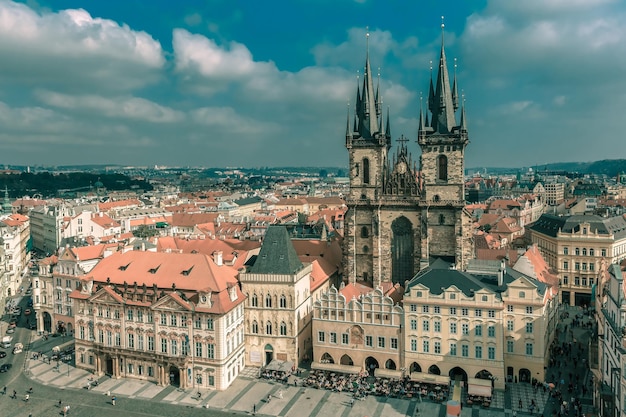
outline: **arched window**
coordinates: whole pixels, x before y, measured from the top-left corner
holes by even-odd
[[[448,177],[448,166],[447,157],[444,155],[440,155],[438,158],[437,162],[438,170],[438,174],[437,176],[438,180],[447,181]]]
[[[369,236],[369,232],[367,226],[363,226],[361,229],[361,237],[364,238],[368,238]]]
[[[256,334],[258,334],[259,329],[258,328],[258,324],[256,320],[252,322],[251,333]]]
[[[445,216],[442,214],[440,214],[439,217],[439,224],[442,225],[445,223]]]
[[[362,251],[363,249],[363,253],[368,253],[369,251],[369,247],[366,245],[364,245]]]
[[[287,308],[287,301],[285,295],[281,295],[280,300],[280,308]]]
[[[272,307],[272,304],[271,295],[268,293],[265,298],[265,307],[270,308]]]
[[[252,307],[258,307],[258,298],[256,293],[253,293],[252,297],[251,298],[251,303]]]
[[[281,322],[280,327],[280,335],[285,336],[287,335],[287,326],[285,322]]]
[[[272,325],[270,321],[269,320],[266,324],[266,334],[271,335],[272,333]]]
[[[363,183],[365,184],[369,184],[370,182],[370,167],[369,160],[366,158],[364,158],[363,161]]]

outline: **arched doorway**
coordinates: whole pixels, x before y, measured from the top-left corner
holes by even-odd
[[[345,354],[341,357],[340,362],[340,364],[343,365],[347,365],[352,366],[354,365],[353,361],[349,355]]]
[[[169,377],[170,385],[178,387],[180,386],[180,372],[178,368],[176,366],[172,365],[169,369]]]
[[[457,376],[463,381],[467,382],[467,373],[462,368],[458,367],[455,367],[450,370],[449,375],[450,379],[452,380],[456,380]]]
[[[74,328],[73,327],[72,323],[69,323],[69,321],[66,325],[66,331],[67,335],[73,335]]]
[[[519,382],[530,382],[531,378],[531,374],[530,370],[526,369],[527,368],[523,368],[519,370]]]
[[[410,372],[422,372],[422,368],[421,367],[417,362],[413,362],[410,366]]]
[[[404,284],[405,280],[412,278],[414,270],[414,245],[413,226],[408,218],[401,216],[392,222],[391,228],[392,232],[391,252],[392,260],[392,282]]]
[[[266,344],[264,349],[265,355],[265,365],[268,365],[273,359],[273,349],[272,345],[268,344]]]
[[[388,359],[385,364],[385,369],[394,370],[396,370],[396,365],[394,361],[390,359]]]
[[[436,365],[431,365],[428,370],[428,373],[431,374],[437,375],[441,375],[441,373],[440,368]]]
[[[482,370],[476,373],[475,378],[480,379],[492,380],[493,378],[492,373],[485,369]]]
[[[51,333],[52,331],[52,319],[49,313],[48,312],[44,312],[43,315],[43,330],[46,332]]]
[[[326,352],[322,355],[320,363],[324,363],[333,364],[335,363],[333,357],[328,353]]]
[[[375,370],[375,369],[379,368],[379,364],[377,360],[373,357],[369,357],[365,359],[366,368],[371,376],[374,376]]]

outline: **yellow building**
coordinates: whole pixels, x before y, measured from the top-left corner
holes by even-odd
[[[447,376],[454,380],[457,376],[465,381],[477,379],[492,379],[494,388],[503,389],[506,381],[530,381],[533,377],[543,382],[545,375],[546,353],[554,333],[557,303],[549,286],[513,268],[508,268],[503,262],[471,261],[467,271],[458,271],[442,260],[437,260],[410,281],[404,295],[404,365],[411,374],[424,373]]]
[[[626,258],[626,220],[621,216],[606,218],[595,215],[558,216],[545,214],[529,229],[532,241],[538,247],[546,261],[558,274],[562,302],[571,305],[588,306],[592,305],[591,295],[601,263],[612,264],[617,263]]]

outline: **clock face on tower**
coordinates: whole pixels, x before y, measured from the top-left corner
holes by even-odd
[[[406,172],[407,168],[406,163],[402,161],[400,162],[398,162],[396,166],[396,170],[398,173],[403,174]]]

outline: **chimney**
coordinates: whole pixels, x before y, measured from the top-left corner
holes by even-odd
[[[214,255],[214,261],[217,266],[222,266],[223,264],[223,252],[221,251],[215,251],[213,255]]]

